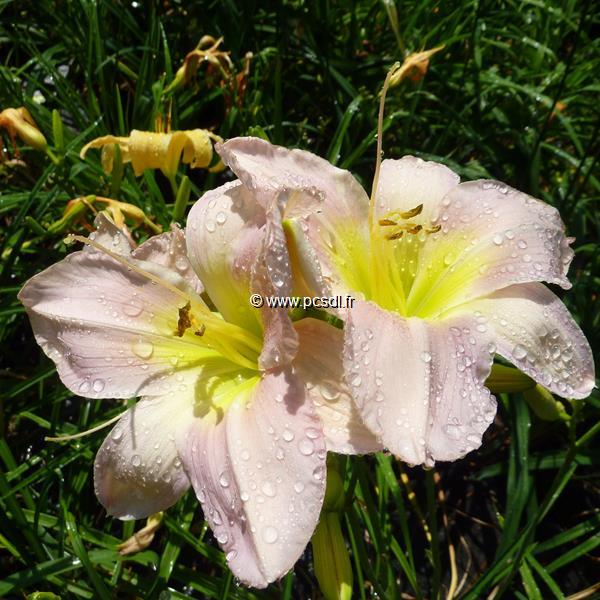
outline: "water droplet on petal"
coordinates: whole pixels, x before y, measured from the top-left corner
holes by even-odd
[[[151,357],[153,353],[154,349],[153,343],[147,340],[139,339],[132,345],[132,351],[139,357],[145,360]]]
[[[99,393],[105,388],[105,381],[102,379],[95,379],[92,384],[92,388],[94,392]]]
[[[123,306],[123,313],[127,316],[132,317],[136,317],[140,315],[143,309],[143,305],[142,301],[136,298],[132,298],[130,301]]]
[[[313,478],[318,481],[322,481],[324,474],[324,468],[320,466],[314,469],[313,474]]]
[[[234,559],[237,555],[237,551],[235,550],[230,550],[226,555],[226,560],[229,562]]]
[[[306,429],[305,433],[308,438],[313,439],[317,439],[320,435],[319,431],[315,428],[310,427]]]
[[[276,542],[278,538],[278,532],[276,528],[271,526],[268,526],[262,529],[262,535],[263,539],[266,543],[271,544]]]
[[[220,532],[216,537],[217,541],[221,544],[223,544],[227,543],[228,539],[228,534],[225,532]]]
[[[131,464],[135,467],[139,467],[141,464],[141,458],[139,455],[135,454],[131,457]]]
[[[527,356],[527,351],[525,347],[519,344],[517,344],[513,349],[512,353],[514,357],[518,360],[522,360],[526,358]]]
[[[300,453],[306,456],[312,455],[314,451],[314,445],[312,441],[308,439],[302,439],[298,444],[298,446]]]
[[[261,487],[261,490],[266,496],[271,497],[275,497],[276,495],[276,488],[274,484],[270,481],[266,480],[268,481],[264,481]]]
[[[175,267],[178,271],[183,273],[188,270],[189,267],[189,263],[186,257],[182,256],[178,256],[175,261]]]

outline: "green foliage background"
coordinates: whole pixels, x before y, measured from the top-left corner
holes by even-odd
[[[169,511],[151,547],[137,554],[121,558],[115,545],[132,534],[137,525],[108,519],[94,496],[90,465],[105,432],[67,443],[44,443],[45,435],[70,434],[95,426],[123,410],[118,402],[75,398],[59,382],[53,366],[36,345],[16,293],[28,278],[65,255],[64,233],[44,231],[63,214],[68,199],[87,194],[110,195],[111,181],[101,170],[97,152],[84,162],[77,156],[84,142],[104,134],[127,135],[131,129],[153,130],[156,116],[170,108],[173,129],[208,127],[224,137],[249,134],[267,136],[271,142],[308,149],[355,173],[369,190],[374,166],[377,94],[388,67],[409,52],[445,44],[421,82],[407,82],[391,91],[387,104],[384,143],[386,157],[411,153],[446,163],[467,179],[492,176],[557,206],[576,241],[571,290],[564,298],[596,351],[598,347],[599,235],[599,53],[597,5],[589,1],[513,0],[401,0],[194,2],[27,1],[0,0],[0,108],[26,106],[52,145],[58,164],[34,149],[22,148],[18,164],[7,136],[5,160],[0,163],[0,394],[0,598],[19,598],[40,590],[67,598],[319,598],[310,547],[292,572],[264,592],[237,587],[191,493]],[[596,391],[588,400],[566,405],[571,421],[542,422],[519,395],[501,397],[498,418],[487,434],[482,448],[456,463],[438,465],[434,472],[408,468],[388,456],[354,458],[347,466],[344,529],[353,564],[355,598],[446,598],[452,580],[451,551],[455,554],[458,588],[455,598],[538,598],[591,597],[597,591],[600,536],[598,423],[600,400]],[[239,73],[247,52],[253,52],[244,95],[202,67],[193,83],[167,97],[161,91],[203,34],[221,36]],[[142,208],[165,228],[170,223],[174,201],[169,184],[158,172],[147,171],[137,180],[126,166],[119,198]],[[194,199],[229,176],[190,171]],[[65,127],[63,141],[52,136],[52,109],[58,110]]]

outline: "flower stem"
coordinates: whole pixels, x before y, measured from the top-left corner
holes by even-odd
[[[189,199],[191,190],[191,184],[188,176],[186,174],[181,181],[175,197],[175,203],[173,208],[172,217],[172,222],[180,222],[183,220]]]

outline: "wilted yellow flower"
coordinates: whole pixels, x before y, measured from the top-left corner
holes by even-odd
[[[0,126],[6,129],[13,144],[16,146],[16,138],[17,136],[26,144],[37,150],[45,151],[47,148],[47,142],[44,136],[40,131],[27,109],[23,107],[17,108],[8,108],[0,112]]]
[[[444,48],[443,45],[432,49],[420,52],[410,54],[404,61],[398,70],[392,76],[390,80],[389,86],[392,87],[399,84],[403,79],[408,78],[415,82],[420,81],[427,73],[430,57]]]
[[[228,76],[233,66],[228,53],[218,49],[223,41],[222,37],[216,40],[210,35],[203,36],[195,49],[187,54],[182,65],[178,70],[173,81],[165,90],[166,93],[182,85],[187,84],[194,76],[203,62],[209,63],[219,69],[223,76]]]
[[[90,210],[96,212],[95,203],[104,205],[103,212],[108,215],[113,223],[130,238],[125,220],[127,217],[137,226],[144,225],[156,233],[162,233],[162,228],[150,220],[143,210],[134,205],[109,198],[93,195],[75,198],[67,203],[63,216],[48,227],[50,233],[62,232],[73,226],[77,222],[82,222],[86,227],[90,228],[85,219],[86,212]]]
[[[180,162],[190,164],[191,168],[208,168],[213,158],[213,141],[222,141],[220,137],[207,130],[199,129],[184,131],[177,131],[166,133],[157,133],[132,130],[129,137],[120,137],[109,135],[97,138],[85,145],[79,154],[83,159],[90,148],[102,148],[101,160],[103,169],[107,173],[112,173],[115,150],[115,144],[119,146],[123,162],[131,162],[136,176],[141,175],[145,169],[159,169],[169,178],[174,176]],[[221,169],[223,163],[219,163],[210,169],[212,171]]]

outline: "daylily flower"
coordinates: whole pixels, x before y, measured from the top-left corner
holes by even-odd
[[[37,150],[45,151],[47,148],[47,142],[44,136],[39,129],[28,110],[23,106],[18,108],[8,108],[0,112],[0,127],[5,128],[7,131],[12,143],[16,148],[16,138],[18,137],[26,144]]]
[[[286,294],[291,290],[288,256],[281,224],[282,215],[293,215],[295,189],[274,188],[269,181],[256,180],[250,188],[238,181],[207,193],[191,210],[185,234],[176,227],[133,248],[128,238],[102,214],[97,217],[98,231],[89,238],[83,251],[76,252],[29,280],[18,296],[27,309],[38,344],[56,364],[61,381],[74,393],[90,398],[128,398],[142,395],[140,402],[125,412],[98,451],[94,470],[96,494],[109,513],[121,519],[143,518],[168,508],[192,485],[233,573],[246,584],[263,588],[291,568],[304,549],[317,524],[324,495],[326,449],[341,452],[369,452],[379,447],[373,435],[358,420],[342,377],[342,332],[323,322],[307,318],[293,325],[285,309],[252,308],[249,293]],[[206,295],[218,313],[204,302]]]
[[[350,174],[305,151],[284,149],[255,138],[236,138],[225,143],[220,153],[226,163],[248,173],[247,179],[268,179],[274,187],[293,180],[323,197],[319,211],[286,220],[285,225],[302,287],[315,295],[353,294],[358,301],[344,313],[345,373],[357,411],[377,439],[405,462],[416,464],[456,459],[478,446],[496,411],[496,401],[484,384],[496,354],[503,357],[553,393],[570,398],[585,398],[594,386],[594,367],[589,344],[563,304],[541,281],[571,287],[566,275],[573,253],[557,210],[500,182],[483,180],[460,183],[458,176],[446,166],[412,157],[383,161],[372,201]]]
[[[112,173],[115,151],[114,146],[118,145],[121,152],[121,156],[124,163],[131,162],[135,175],[140,176],[145,169],[160,169],[167,177],[172,178],[176,174],[179,163],[190,164],[190,168],[207,168],[211,164],[213,156],[213,142],[222,140],[219,136],[207,130],[199,129],[184,131],[174,131],[167,133],[156,133],[136,130],[132,130],[128,137],[119,137],[111,135],[104,136],[94,139],[83,147],[79,155],[83,159],[90,148],[102,148],[101,157],[103,170],[108,174]],[[219,170],[222,166],[217,164],[209,170]]]

